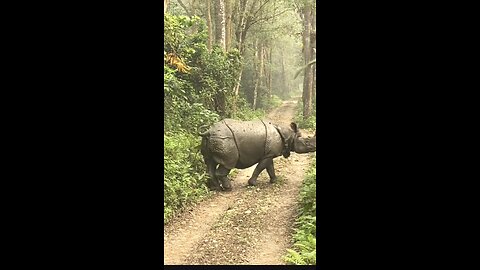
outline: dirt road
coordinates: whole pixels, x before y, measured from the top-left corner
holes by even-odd
[[[233,191],[229,192],[218,192],[212,197],[198,204],[175,218],[164,227],[164,265],[280,265],[285,264],[281,258],[291,246],[292,242],[291,238],[294,219],[297,213],[299,190],[311,160],[312,154],[300,154],[292,153],[288,159],[281,157],[274,159],[274,164],[278,181],[274,184],[270,184],[267,172],[263,171],[259,176],[256,187],[247,187],[247,182],[256,165],[240,171],[232,180]],[[296,101],[284,101],[281,106],[268,114],[267,119],[275,123],[290,124],[295,114]]]

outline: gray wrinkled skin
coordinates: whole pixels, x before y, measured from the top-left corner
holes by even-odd
[[[255,185],[258,176],[265,168],[270,177],[270,182],[274,183],[276,180],[273,163],[273,158],[283,155],[286,159],[290,154],[290,152],[305,153],[316,151],[316,133],[313,137],[303,138],[295,123],[291,123],[289,127],[278,127],[266,121],[242,121],[230,119],[226,119],[212,125],[209,130],[198,135],[202,136],[201,151],[210,176],[210,186],[215,189],[221,189],[221,184],[225,190],[231,190],[231,185],[227,176],[232,168],[244,169],[258,163],[251,178],[248,181],[249,185]],[[285,143],[281,142],[283,136]]]

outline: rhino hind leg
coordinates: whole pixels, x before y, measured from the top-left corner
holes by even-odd
[[[219,165],[212,160],[206,160],[207,169],[210,177],[207,184],[208,187],[213,190],[221,190],[220,184],[215,174],[216,166]]]
[[[231,190],[232,188],[230,181],[227,177],[231,169],[229,169],[223,166],[224,165],[219,165],[215,173],[216,179],[217,177],[219,184],[221,181],[224,190]]]
[[[248,184],[253,186],[256,185],[256,181],[259,175],[265,168],[270,167],[270,163],[273,172],[273,158],[267,158],[260,161],[254,170],[254,171],[251,177],[248,181]],[[270,178],[271,176],[269,172]]]

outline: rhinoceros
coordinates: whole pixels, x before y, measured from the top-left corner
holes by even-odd
[[[302,137],[296,123],[291,123],[289,127],[282,127],[263,120],[249,121],[243,121],[231,119],[225,119],[214,124],[205,132],[198,134],[202,137],[201,148],[201,152],[204,158],[210,178],[209,183],[210,188],[219,190],[223,187],[224,190],[232,190],[230,181],[227,176],[232,168],[244,169],[258,163],[251,177],[248,181],[248,185],[255,185],[258,177],[261,172],[266,169],[272,183],[276,182],[276,177],[274,169],[273,158],[283,155],[287,159],[291,151],[298,153],[306,153],[316,151],[316,131],[314,136],[306,138]]]

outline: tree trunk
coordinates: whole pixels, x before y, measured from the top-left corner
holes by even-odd
[[[312,99],[312,93],[313,75],[311,65],[306,67],[304,75],[303,100],[303,118],[306,119],[311,115]],[[311,5],[307,2],[304,9],[304,54],[305,64],[311,61],[311,45],[310,41],[311,23]]]
[[[267,92],[267,97],[269,97],[268,86],[268,76],[267,67],[268,59],[267,48],[264,44],[262,47],[262,68],[263,82],[263,86],[266,88]]]
[[[316,10],[314,7],[312,10],[311,31],[310,42],[311,40],[311,60],[316,59]],[[312,83],[312,105],[315,100],[316,94],[316,64],[315,64],[313,65],[312,66],[312,78],[313,76]]]
[[[229,46],[231,47],[232,38],[233,34],[233,18],[237,18],[234,13],[237,12],[239,20],[238,20],[236,29],[235,30],[235,35],[237,43],[237,48],[242,56],[243,55],[244,49],[244,39],[241,38],[245,36],[243,34],[245,27],[245,16],[246,6],[247,0],[240,0],[235,2],[235,7],[230,14],[230,23]],[[237,102],[239,94],[240,84],[241,86],[241,80],[243,73],[243,64],[240,69],[237,82],[234,88],[234,102],[233,106],[234,114],[236,113]],[[256,98],[254,97],[254,108],[256,105]],[[254,90],[254,96],[256,95],[256,90]]]
[[[180,5],[185,11],[188,17],[189,15],[189,17],[193,16],[191,12],[189,11],[187,7],[181,0],[177,0],[177,1]]]
[[[256,81],[254,89],[253,104],[252,109],[255,110],[256,110],[257,100],[258,83],[260,81],[256,80]]]
[[[216,25],[215,29],[216,35],[216,43],[225,51],[226,51],[225,42],[225,35],[226,37],[225,30],[225,0],[216,0],[216,2],[218,10],[217,16],[215,21]]]
[[[215,27],[214,31],[215,35],[215,44],[218,44],[225,52],[225,0],[216,0],[215,2],[214,9],[216,10],[216,14],[214,22]],[[217,105],[217,111],[221,117],[226,117],[226,96],[224,92],[219,92],[215,94]]]
[[[258,63],[259,55],[259,47],[260,47],[257,40],[255,40],[254,45],[255,52],[254,57],[254,73],[255,83],[253,97],[253,110],[255,110],[257,105],[258,87],[260,80],[260,75],[257,67],[261,65],[256,63]]]
[[[282,94],[282,96],[284,99],[287,95],[287,84],[286,79],[285,64],[284,53],[282,49],[280,50],[281,58],[281,86],[280,90]]]
[[[258,51],[257,55],[259,63],[258,64],[258,69],[257,71],[258,75],[254,93],[254,108],[255,110],[258,106],[258,97],[259,91],[258,87],[264,86],[265,85],[264,80],[264,46],[262,42],[258,42]]]
[[[231,38],[232,18],[232,9],[231,0],[224,0],[225,2],[225,47],[227,51],[230,49],[231,45]]]
[[[269,48],[269,61],[268,78],[268,84],[269,98],[273,97],[272,96],[272,67],[273,65],[272,60],[273,62],[272,55],[272,48]]]
[[[206,0],[207,2],[207,20],[208,36],[208,40],[207,47],[208,51],[212,51],[213,37],[212,21],[211,14],[211,1],[213,0]]]
[[[312,105],[314,100],[315,102],[316,90],[316,64],[314,64],[311,66],[312,70],[312,96]],[[315,37],[313,35],[312,38],[312,48],[311,53],[312,55],[311,60],[316,59],[316,54],[314,49],[316,45]]]
[[[241,55],[243,55],[244,49],[244,40],[242,39],[245,26],[245,18],[246,4],[247,0],[239,0],[238,4],[239,10],[239,20],[238,25],[235,31],[235,35],[237,40],[237,48],[239,51]],[[235,96],[238,96],[241,81],[243,70],[243,65],[240,69],[238,80],[236,85],[234,89]],[[232,37],[232,35],[230,35],[230,40]]]
[[[243,68],[240,68],[239,76],[238,78],[238,82],[235,88],[234,89],[235,96],[238,96],[239,92],[240,84],[243,72]]]
[[[166,13],[168,8],[169,0],[164,0],[164,15]]]
[[[316,91],[316,67],[314,64],[312,67],[312,75],[313,73],[312,78],[312,104],[315,99]]]
[[[243,55],[244,49],[244,43],[246,32],[246,6],[247,0],[240,0],[239,9],[240,16],[238,25],[236,31],[237,47],[241,54]]]
[[[242,76],[243,70],[243,68],[241,68],[239,73],[238,82],[234,87],[233,92],[234,90],[233,102],[232,106],[233,116],[234,118],[236,116],[237,106],[238,108],[237,104],[239,92],[240,84]]]
[[[190,7],[192,16],[195,16],[196,14],[196,5],[197,7],[196,2],[195,0],[192,0],[191,3]]]

